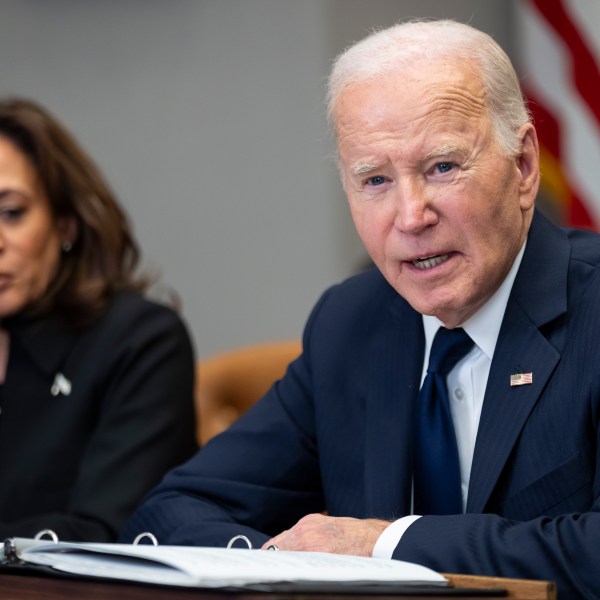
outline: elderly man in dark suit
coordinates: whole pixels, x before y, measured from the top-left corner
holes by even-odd
[[[566,598],[600,597],[600,578],[595,575],[600,536],[600,362],[600,236],[557,228],[534,210],[539,181],[538,141],[509,59],[492,39],[471,27],[450,21],[405,23],[373,34],[338,57],[329,80],[329,108],[338,146],[340,174],[357,230],[377,268],[329,289],[315,306],[305,329],[302,355],[290,365],[287,373],[252,410],[185,465],[169,474],[131,520],[125,539],[150,528],[162,543],[224,545],[234,534],[244,534],[258,546],[391,557],[420,563],[442,571],[552,579]]]

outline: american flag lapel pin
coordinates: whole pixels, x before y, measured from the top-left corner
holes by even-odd
[[[518,373],[510,375],[510,387],[532,384],[533,378],[532,371],[527,373]]]

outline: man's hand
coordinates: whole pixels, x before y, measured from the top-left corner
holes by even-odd
[[[263,545],[263,550],[274,544],[279,550],[316,551],[365,556],[371,556],[376,542],[383,530],[388,526],[390,522],[373,519],[359,519],[343,517],[332,517],[319,514],[311,514],[302,518],[292,528],[277,535]]]

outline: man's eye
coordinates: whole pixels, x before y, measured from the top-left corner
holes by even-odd
[[[366,181],[367,184],[373,186],[379,186],[385,183],[386,179],[384,176],[375,176],[368,178]]]
[[[443,173],[449,172],[453,167],[454,166],[452,163],[448,162],[441,162],[436,165],[438,172]]]

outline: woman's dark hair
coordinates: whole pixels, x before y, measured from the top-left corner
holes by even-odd
[[[134,275],[141,255],[131,230],[127,217],[97,166],[70,133],[43,107],[29,100],[14,98],[0,101],[0,136],[10,141],[29,158],[37,173],[41,186],[49,201],[54,218],[74,218],[77,225],[77,234],[70,251],[62,253],[57,273],[45,294],[33,307],[27,307],[26,313],[41,314],[56,311],[67,314],[72,322],[87,322],[99,314],[116,291],[120,289],[144,290],[148,283],[144,278]]]

